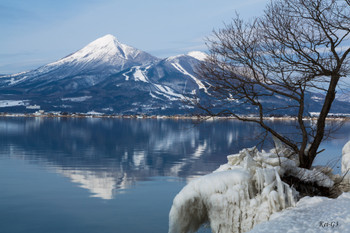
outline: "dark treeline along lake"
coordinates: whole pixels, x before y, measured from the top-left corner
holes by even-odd
[[[257,144],[255,137],[262,132],[258,126],[233,120],[215,120],[196,124],[191,120],[154,119],[46,118],[5,118],[0,118],[0,233],[56,233],[60,232],[89,233],[138,233],[142,232],[163,233],[168,230],[168,214],[174,197],[191,178],[209,173],[218,168],[220,164],[226,163],[226,156],[247,147],[251,147]],[[330,140],[322,145],[326,150],[316,160],[315,164],[331,164],[338,173],[342,147],[350,138],[350,123],[345,123]],[[292,121],[272,121],[272,125],[291,133],[296,131]],[[268,142],[263,147],[268,150],[272,143]],[[204,228],[199,232],[211,232]]]

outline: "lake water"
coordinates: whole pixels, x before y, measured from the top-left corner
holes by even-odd
[[[212,172],[221,164],[226,163],[226,155],[236,153],[243,148],[255,146],[256,138],[261,132],[257,126],[232,120],[222,120],[205,122],[197,124],[190,120],[152,119],[48,118],[0,118],[0,233],[69,233],[138,233],[142,232],[163,233],[168,230],[168,215],[174,197],[185,185],[192,178]],[[316,164],[324,164],[330,162],[339,173],[339,161],[342,147],[350,138],[350,123],[346,123],[331,140],[324,144],[325,152],[317,159]],[[278,128],[293,128],[291,122],[276,121],[271,124]],[[209,229],[202,228],[199,232],[210,232]],[[270,147],[268,142],[264,147]]]

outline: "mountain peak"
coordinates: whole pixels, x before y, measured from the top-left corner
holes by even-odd
[[[182,58],[190,57],[200,61],[205,61],[205,59],[209,56],[205,53],[200,51],[192,51],[186,54],[182,54],[174,56],[171,56],[165,59],[168,61],[174,61],[178,60]]]
[[[106,34],[106,35],[99,38],[97,40],[101,39],[110,40],[117,40],[117,39],[114,35],[110,34]]]
[[[192,51],[190,52],[186,55],[196,58],[198,60],[202,61],[206,61],[204,60],[209,56],[205,53],[200,51]]]
[[[120,44],[120,43],[115,36],[111,35],[112,34],[108,34],[95,40],[89,44],[90,46],[90,44],[99,45],[105,45],[112,44],[117,45],[115,44]]]
[[[64,64],[88,64],[86,63],[103,64],[113,66],[118,69],[125,68],[125,65],[129,63],[141,65],[139,64],[149,63],[158,59],[147,53],[127,45],[120,43],[114,35],[108,34],[93,41],[83,48],[76,52],[56,62],[49,64],[49,66],[54,66]]]

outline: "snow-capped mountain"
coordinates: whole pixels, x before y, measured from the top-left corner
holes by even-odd
[[[121,43],[113,35],[106,35],[92,42],[80,50],[57,61],[43,66],[35,70],[12,75],[0,76],[0,112],[23,112],[32,111],[32,106],[47,111],[76,112],[86,112],[93,111],[111,114],[185,114],[192,113],[195,109],[187,103],[188,98],[197,98],[204,102],[209,101],[216,109],[225,108],[234,109],[236,113],[247,114],[254,110],[237,101],[231,99],[211,102],[210,85],[199,78],[196,72],[197,65],[206,58],[206,53],[196,52],[160,59],[140,50]],[[268,96],[264,101],[268,102],[273,108],[282,109],[273,114],[293,114],[293,112],[287,112],[283,106],[290,105],[287,99],[276,96]],[[310,93],[308,111],[313,112],[319,111],[319,101],[322,96]],[[349,113],[350,103],[338,102],[334,103],[333,112]]]
[[[65,98],[74,98],[74,96],[94,96],[94,102],[92,98],[86,101],[90,106],[91,109],[96,109],[103,112],[107,109],[110,113],[114,112],[128,114],[172,114],[189,113],[192,106],[186,104],[186,98],[201,95],[205,95],[207,84],[195,77],[195,69],[199,62],[196,58],[188,55],[181,55],[164,59],[150,65],[142,66],[135,66],[112,75],[108,78],[98,84],[77,92],[73,95],[65,96]],[[99,103],[106,103],[104,110],[99,107]],[[75,105],[72,101],[66,101],[66,104]]]
[[[183,104],[188,95],[192,95],[207,91],[205,84],[196,77],[195,68],[200,61],[204,59],[205,54],[200,52],[192,52],[186,55],[182,55],[161,59],[155,57],[145,52],[119,42],[113,35],[106,35],[92,42],[80,50],[57,61],[27,72],[0,77],[0,90],[4,95],[0,95],[0,111],[26,111],[26,107],[33,105],[39,105],[43,110],[52,111],[81,112],[94,111],[126,114],[147,113],[151,114],[163,112],[168,113],[185,113],[190,107]]]
[[[111,68],[113,72],[116,72],[135,65],[142,65],[156,61],[158,59],[147,53],[124,44],[120,43],[117,38],[112,35],[107,35],[92,42],[82,49],[56,62],[46,65],[47,68],[64,65],[67,65],[79,67],[81,69],[78,71],[86,70],[90,71],[93,70],[97,71],[101,66],[104,68],[107,66]],[[107,70],[105,71],[111,72],[111,70]]]
[[[18,87],[23,87],[30,88],[25,92],[45,91],[46,87],[49,86],[59,80],[67,79],[65,89],[77,89],[81,88],[79,85],[83,87],[94,85],[101,81],[109,75],[131,67],[137,65],[144,65],[152,63],[159,59],[145,52],[121,43],[113,35],[106,35],[92,42],[80,50],[57,61],[38,68],[35,70],[2,77],[0,80],[0,85],[10,87],[14,89]],[[53,89],[48,89],[46,93],[50,93]]]

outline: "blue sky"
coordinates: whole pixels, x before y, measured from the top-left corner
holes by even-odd
[[[106,34],[113,34],[121,42],[143,50],[161,58],[197,50],[205,51],[206,48],[204,38],[210,35],[213,29],[221,28],[224,22],[229,22],[237,11],[244,18],[249,18],[261,15],[268,0],[136,0],[6,0],[0,0],[0,73],[13,73],[32,69],[59,59],[83,47],[90,42]]]

